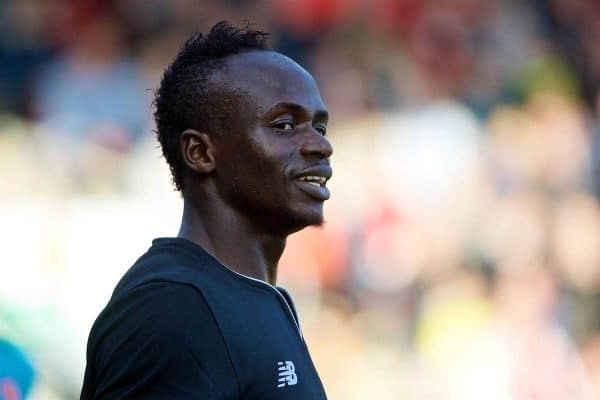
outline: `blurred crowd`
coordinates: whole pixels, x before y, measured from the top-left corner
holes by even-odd
[[[93,320],[108,299],[117,280],[154,237],[175,235],[181,208],[153,134],[152,99],[163,70],[190,32],[207,30],[220,19],[241,25],[246,20],[272,33],[275,48],[298,61],[314,75],[332,115],[328,133],[334,146],[332,190],[325,227],[305,230],[291,237],[280,266],[280,283],[295,295],[313,356],[331,399],[436,399],[584,400],[600,399],[600,3],[593,0],[172,0],[0,0],[0,341],[0,399],[77,399],[85,360],[85,341]]]

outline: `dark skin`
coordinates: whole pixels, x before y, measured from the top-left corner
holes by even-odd
[[[187,170],[184,176],[184,209],[179,236],[197,243],[233,271],[275,285],[277,276],[277,266],[285,246],[287,235],[311,225],[321,225],[323,221],[323,202],[330,197],[325,182],[331,175],[329,160],[333,150],[325,135],[328,119],[328,115],[314,80],[310,74],[289,58],[271,51],[252,51],[228,57],[225,61],[225,67],[213,74],[210,81],[230,94],[231,113],[227,117],[229,131],[217,134],[189,129],[182,134],[180,147]]]

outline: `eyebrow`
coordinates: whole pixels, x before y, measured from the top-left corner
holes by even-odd
[[[279,102],[265,111],[264,116],[279,111],[289,110],[295,113],[309,114],[308,113],[307,109],[301,105],[293,102]],[[315,111],[314,115],[314,119],[323,120],[328,120],[329,114],[326,110],[320,109]]]

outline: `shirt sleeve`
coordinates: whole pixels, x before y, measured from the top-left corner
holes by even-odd
[[[209,308],[200,292],[188,285],[173,283],[151,283],[138,288],[109,306],[99,317],[92,330],[88,344],[88,361],[81,400],[94,399],[193,399],[222,400],[236,397],[239,386],[223,337]]]

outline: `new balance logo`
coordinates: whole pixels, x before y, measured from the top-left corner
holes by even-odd
[[[278,362],[278,388],[283,388],[281,387],[296,385],[298,380],[295,371],[295,367],[292,361],[287,361],[283,362]]]

